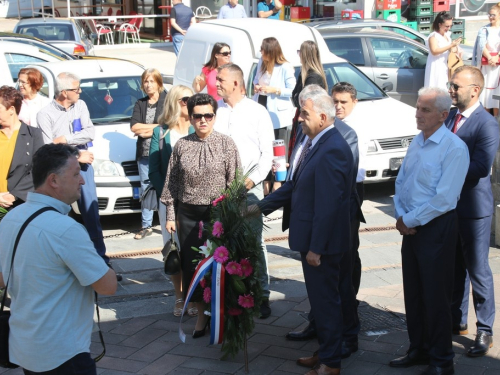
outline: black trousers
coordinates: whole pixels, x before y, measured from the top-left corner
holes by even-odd
[[[351,244],[353,261],[352,264],[352,283],[354,290],[355,296],[357,295],[360,287],[362,268],[361,260],[359,254],[359,248],[360,242],[359,235],[360,221],[356,220],[351,222],[351,226],[356,226],[356,228],[352,228],[353,232],[352,239],[353,243]],[[363,182],[358,182],[360,183],[356,183],[356,188],[361,206],[364,199],[364,186]]]
[[[70,359],[58,367],[52,370],[48,371],[40,372],[36,372],[23,369],[25,375],[97,375],[95,361],[91,358],[90,353],[80,353]]]
[[[417,234],[403,236],[402,251],[402,261],[404,296],[409,339],[410,339],[410,349],[420,349],[429,352],[431,364],[437,366],[447,366],[453,363],[451,304],[453,289],[455,256],[458,227],[458,220],[455,209],[434,219],[425,225],[417,227]]]

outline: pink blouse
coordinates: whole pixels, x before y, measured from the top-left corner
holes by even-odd
[[[207,67],[203,67],[202,72],[205,76],[206,83],[207,89],[208,94],[212,96],[216,101],[220,100],[221,98],[217,95],[216,82],[217,69],[210,69]]]

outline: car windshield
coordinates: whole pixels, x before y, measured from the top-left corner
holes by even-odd
[[[80,86],[82,90],[80,97],[87,104],[92,122],[96,125],[108,124],[115,122],[130,121],[134,106],[138,99],[144,97],[144,93],[141,90],[141,79],[139,75],[133,77],[106,78],[90,79],[82,79]]]
[[[73,28],[70,24],[50,24],[42,23],[40,24],[32,24],[18,27],[14,32],[31,36],[47,41],[56,41],[60,40],[62,41],[75,40]]]
[[[9,37],[1,37],[0,35],[0,40],[2,40],[14,42],[33,46],[38,48],[40,52],[64,60],[70,60],[75,59],[73,56],[63,51],[58,48],[42,42],[33,39]]]

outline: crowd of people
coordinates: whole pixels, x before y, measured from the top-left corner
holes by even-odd
[[[231,61],[231,45],[216,43],[207,62],[190,87],[178,85],[165,92],[160,71],[147,68],[140,79],[145,96],[136,102],[129,127],[137,138],[136,157],[143,190],[151,183],[156,193],[163,245],[173,238],[180,246],[181,273],[170,277],[176,294],[172,314],[180,317],[200,253],[194,250],[207,240],[199,230],[199,221],[209,221],[212,202],[234,180],[238,170],[244,173],[249,211],[259,217],[255,228],[261,247],[258,273],[263,295],[259,318],[267,319],[271,314],[267,252],[263,236],[263,216],[283,207],[283,230],[289,230],[290,250],[299,252],[311,309],[305,329],[289,332],[285,339],[301,341],[317,337],[319,349],[311,355],[297,359],[298,365],[310,368],[306,375],[340,375],[341,360],[357,351],[360,326],[356,297],[361,283],[361,262],[358,251],[360,223],[365,221],[361,208],[369,138],[363,115],[356,111],[357,90],[350,82],[339,82],[328,89],[317,45],[312,41],[303,42],[299,51],[301,70],[297,80],[275,37],[264,38],[252,93],[247,93],[242,69]],[[489,100],[491,82],[498,68],[500,5],[490,9],[491,24],[479,30],[475,61],[487,60],[483,66],[462,66],[443,77],[443,63],[448,53],[460,53],[448,33],[453,18],[444,12],[437,16],[430,39],[427,84],[419,91],[415,118],[419,133],[410,145],[397,178],[394,200],[396,228],[402,236],[402,266],[406,315],[410,345],[405,355],[389,362],[395,368],[426,364],[423,374],[454,374],[452,336],[467,334],[470,284],[477,321],[477,337],[466,353],[471,357],[484,356],[492,346],[495,310],[492,274],[488,261],[493,199],[489,173],[499,145],[498,110]],[[0,223],[0,237],[6,239],[0,249],[0,286],[11,286],[11,361],[23,367],[25,374],[73,374],[67,368],[81,368],[81,374],[97,373],[89,353],[94,293],[113,294],[122,276],[113,272],[102,236],[92,162],[93,125],[85,102],[80,99],[80,78],[69,71],[57,76],[55,99],[49,100],[39,93],[44,81],[37,69],[22,69],[19,74],[19,90],[6,86],[0,87],[0,206],[10,212]],[[191,297],[188,314],[197,317],[192,337],[196,339],[205,336],[209,318],[199,289]],[[285,182],[273,184],[273,142],[282,138],[287,148],[288,171]],[[153,210],[142,209],[142,225],[135,238],[140,240],[152,233]],[[67,216],[70,204],[77,202],[82,217],[83,228]],[[40,214],[46,219],[33,219],[18,242],[12,233],[19,233],[24,222]],[[258,9],[265,15],[276,10],[281,2],[264,2],[268,9]],[[28,254],[13,263],[16,248]],[[68,333],[68,316],[72,333],[60,340],[58,333]],[[189,18],[176,24],[182,31]],[[186,14],[179,6],[177,15]]]

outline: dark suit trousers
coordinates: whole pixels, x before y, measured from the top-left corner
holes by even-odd
[[[459,239],[457,245],[455,276],[455,283],[453,297],[452,309],[453,325],[467,324],[468,315],[470,284],[472,283],[473,304],[475,309],[477,321],[477,331],[483,331],[491,335],[495,316],[495,307],[493,278],[488,258],[489,252],[491,224],[492,216],[475,219],[459,219]]]
[[[311,307],[314,313],[318,339],[320,347],[318,353],[320,363],[335,368],[340,368],[341,360],[342,324],[342,311],[339,290],[340,268],[342,254],[328,255],[321,255],[321,265],[317,267],[310,266],[307,262],[306,257],[307,253],[303,252],[301,256],[303,270],[306,286]]]
[[[452,346],[452,336],[451,327],[452,321],[450,308],[453,289],[455,251],[458,227],[458,219],[454,210],[434,219],[425,225],[417,227],[417,234],[403,236],[402,251],[402,261],[404,296],[408,331],[410,342],[410,349],[417,349],[428,350],[432,365],[445,366],[452,364],[454,354]]]
[[[91,164],[80,164],[81,168],[81,172],[80,173],[86,183],[81,186],[81,197],[76,201],[81,214],[83,223],[92,241],[97,252],[104,260],[108,265],[109,261],[109,257],[106,254],[106,249],[103,238],[103,234],[100,220],[96,186],[94,179],[94,170]]]
[[[359,253],[359,247],[360,243],[359,234],[360,220],[350,222],[352,227],[354,224],[356,227],[353,233],[352,238],[353,243],[352,244],[353,251],[352,252],[353,259],[352,266],[352,283],[354,290],[355,296],[357,295],[360,287],[360,285],[362,270],[361,272],[362,267],[360,258]],[[364,185],[361,181],[360,183],[356,183],[356,188],[361,206],[364,199]]]

